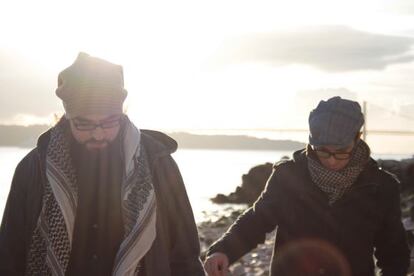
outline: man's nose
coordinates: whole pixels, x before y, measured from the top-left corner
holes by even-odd
[[[331,165],[335,165],[337,161],[332,154],[327,160],[328,164]]]
[[[104,139],[105,135],[104,130],[99,126],[95,128],[92,132],[92,136],[96,141],[100,141]]]

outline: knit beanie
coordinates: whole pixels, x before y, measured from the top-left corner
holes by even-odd
[[[79,116],[92,115],[109,115],[121,113],[123,104],[128,92],[124,89],[123,71],[122,66],[110,63],[110,62],[97,58],[81,52],[73,64],[61,72],[58,76],[58,86],[56,90],[56,94],[63,102],[65,112],[65,116],[69,119]]]

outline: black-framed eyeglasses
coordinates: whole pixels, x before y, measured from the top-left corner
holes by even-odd
[[[332,155],[335,159],[340,160],[347,160],[351,158],[353,151],[354,150],[352,150],[348,152],[331,152],[326,150],[320,149],[314,149],[314,151],[319,158],[327,159],[331,157]]]
[[[119,117],[102,121],[98,123],[94,123],[86,121],[77,121],[76,119],[72,120],[73,123],[76,129],[80,131],[90,131],[94,130],[99,127],[103,129],[109,129],[120,126],[124,116]]]

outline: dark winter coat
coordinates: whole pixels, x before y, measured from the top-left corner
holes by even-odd
[[[371,159],[350,190],[340,199],[330,206],[327,197],[311,180],[307,166],[307,159],[304,151],[297,151],[292,160],[275,165],[264,191],[252,207],[239,217],[223,237],[213,244],[208,253],[221,252],[227,255],[232,263],[264,241],[266,233],[271,232],[278,226],[274,248],[270,276],[327,275],[337,276],[346,275],[346,269],[352,276],[374,276],[374,253],[377,260],[377,266],[381,269],[384,276],[405,276],[409,262],[409,253],[401,218],[398,183],[391,175],[379,169],[374,160]]]
[[[142,143],[147,151],[157,200],[156,238],[151,248],[144,258],[143,265],[145,274],[140,271],[140,275],[155,276],[196,276],[205,275],[199,257],[200,250],[197,230],[192,211],[178,167],[170,154],[176,150],[177,144],[173,139],[159,132],[142,130]],[[45,180],[45,162],[46,150],[49,140],[50,130],[39,138],[37,147],[33,150],[20,162],[15,171],[0,230],[0,275],[24,275],[27,252],[38,218],[42,204],[42,193]]]

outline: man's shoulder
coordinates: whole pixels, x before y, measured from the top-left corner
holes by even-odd
[[[396,175],[378,166],[376,162],[372,160],[371,159],[369,167],[367,170],[367,180],[375,182],[381,190],[385,190],[390,191],[390,190],[399,189],[400,182]]]
[[[40,186],[35,183],[40,183],[38,176],[40,175],[40,160],[38,152],[38,148],[34,148],[28,153],[21,160],[17,165],[14,172],[13,181],[12,181],[14,189],[16,189],[20,192],[28,191],[35,197],[34,191]]]
[[[34,165],[39,161],[39,156],[38,149],[36,146],[35,148],[31,149],[21,160],[18,164],[16,170],[20,168],[21,169],[26,168],[30,166],[30,167]]]
[[[381,168],[378,168],[377,173],[380,180],[379,183],[380,181],[381,186],[388,190],[389,189],[399,189],[400,183],[400,181],[396,175],[388,171]]]
[[[160,153],[170,154],[176,151],[177,149],[177,142],[172,138],[166,134],[162,132],[153,130],[152,130],[145,129],[141,130],[141,136],[144,144],[147,150],[148,150],[152,153]]]
[[[281,159],[273,164],[273,169],[279,171],[289,170],[293,168],[295,165],[295,164],[294,160],[288,159]]]
[[[294,159],[284,159],[277,162],[273,165],[273,172],[271,176],[270,182],[274,183],[278,183],[278,186],[288,187],[291,186],[291,187],[301,185],[306,178],[304,178],[304,171],[306,168],[303,163],[298,161]]]
[[[19,174],[26,174],[35,169],[39,167],[39,162],[40,160],[38,152],[38,148],[36,147],[27,153],[20,161],[17,165],[16,168],[15,172]]]
[[[305,154],[304,150],[301,150],[294,152],[293,157],[284,156],[278,161],[273,164],[273,169],[279,171],[289,171],[301,169],[305,168],[307,163]]]

